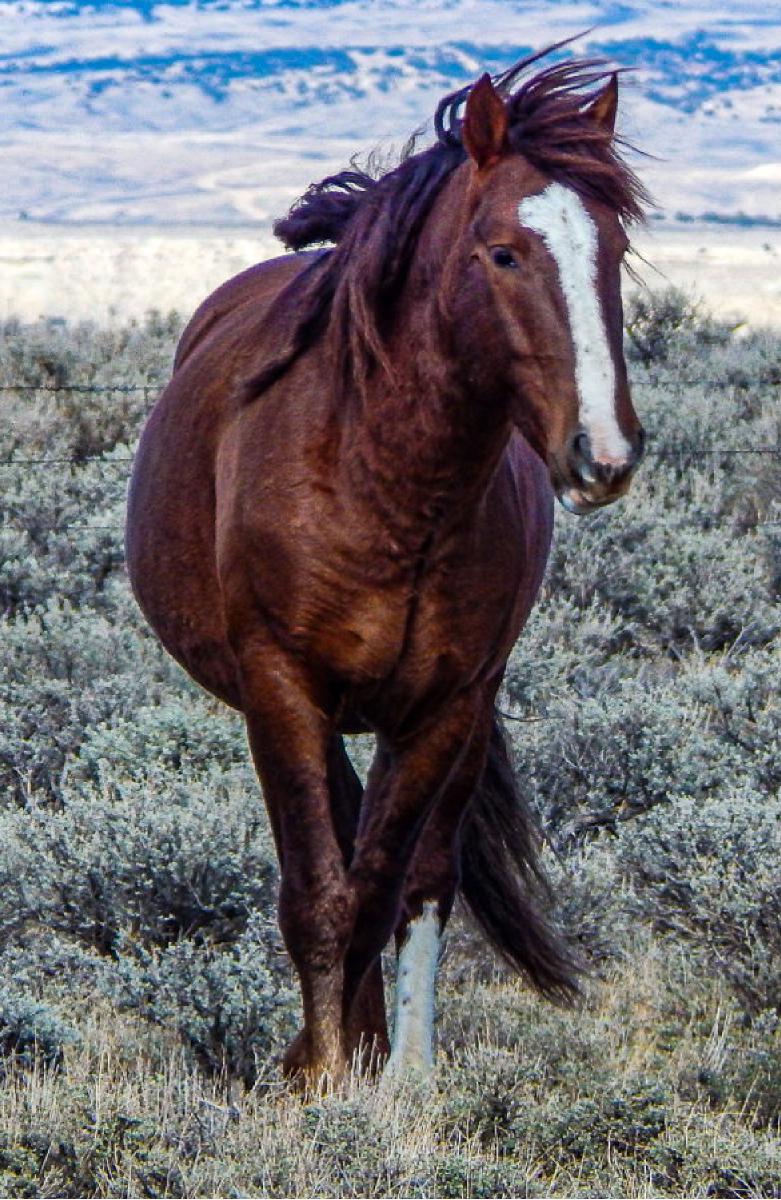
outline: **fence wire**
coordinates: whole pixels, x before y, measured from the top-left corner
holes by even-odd
[[[0,384],[0,393],[68,393],[92,395],[105,395],[116,394],[127,395],[159,392],[168,382],[168,378],[136,384],[100,384],[12,383]],[[691,387],[704,386],[711,390],[735,390],[746,391],[757,385],[766,386],[781,386],[781,373],[771,372],[767,377],[760,380],[728,378],[720,380],[694,376],[682,377],[677,375],[665,376],[660,375],[645,379],[632,379],[631,384],[633,390],[646,387]]]
[[[165,380],[133,384],[118,384],[12,383],[0,384],[0,393],[35,396],[78,395],[108,397],[140,397],[145,401],[144,410],[149,412]],[[724,447],[702,444],[673,443],[669,445],[651,446],[646,450],[646,458],[667,461],[701,459],[710,459],[718,467],[720,459],[727,460],[744,456],[781,456],[781,445]],[[13,454],[0,460],[0,468],[30,470],[52,467],[74,469],[90,463],[100,463],[102,468],[127,468],[133,463],[133,455],[112,455],[110,450],[104,453],[66,456],[42,456],[21,457]],[[748,390],[756,381],[732,380],[712,380],[701,377],[659,377],[633,381],[633,388],[672,386],[679,388],[705,386],[712,390]],[[18,516],[9,518],[20,530],[47,532],[87,531],[121,533],[121,527],[113,525],[65,522],[52,523],[33,521],[23,523]],[[781,376],[758,381],[764,386],[781,384]],[[759,526],[777,526],[780,522],[768,521]]]
[[[752,447],[720,448],[709,446],[691,446],[674,445],[669,447],[651,448],[645,451],[644,458],[666,459],[708,457],[729,457],[747,455],[772,456],[781,454],[781,446],[757,448]],[[15,457],[0,459],[0,467],[30,467],[56,465],[73,467],[93,462],[101,462],[105,467],[129,465],[134,461],[133,455],[110,457],[99,454],[58,458],[19,458]]]
[[[158,391],[164,386],[163,382],[152,382],[147,384],[119,385],[77,385],[55,384],[0,384],[0,393],[38,393],[51,394],[64,393],[68,394],[111,395],[151,394]]]
[[[109,397],[139,395],[144,397],[150,410],[154,399],[165,385],[165,381],[152,381],[147,383],[110,385],[100,384],[34,384],[30,383],[0,384],[0,394],[16,393],[31,394],[42,393],[46,395],[71,394]],[[646,451],[646,458],[670,459],[692,457],[723,457],[761,455],[773,456],[781,454],[781,445],[761,447],[722,447],[711,445],[693,445],[685,443],[675,443],[667,446],[651,447]],[[65,457],[19,457],[14,455],[0,460],[0,467],[75,466],[91,462],[102,462],[104,466],[127,465],[133,462],[132,454],[107,458],[105,453]],[[665,386],[687,387],[705,385],[714,389],[735,389],[744,390],[750,386],[748,382],[723,380],[712,381],[702,377],[675,378],[669,379],[657,379],[633,381],[633,388]],[[777,379],[762,380],[762,385],[781,385],[781,374]]]

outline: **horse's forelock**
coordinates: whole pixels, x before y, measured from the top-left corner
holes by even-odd
[[[541,58],[567,44],[562,42],[521,60],[495,79],[493,83],[507,104],[509,120],[508,138],[512,149],[526,158],[545,173],[581,193],[603,202],[627,222],[642,221],[649,198],[638,178],[622,157],[622,149],[629,149],[622,140],[592,118],[589,109],[602,87],[616,73],[604,60],[596,59],[556,63],[526,78],[529,68]],[[439,144],[450,147],[461,144],[461,109],[474,85],[470,84],[444,98],[438,107],[434,123]]]
[[[622,156],[622,150],[629,149],[620,137],[594,119],[588,110],[614,72],[602,59],[582,62],[565,62],[548,67],[506,94],[510,120],[509,137],[512,147],[547,174],[585,195],[600,200],[627,222],[636,222],[643,219],[649,198],[641,182]],[[513,67],[510,74],[516,79],[518,71]]]

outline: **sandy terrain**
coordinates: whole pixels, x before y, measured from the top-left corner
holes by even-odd
[[[646,285],[652,288],[673,284],[700,298],[715,315],[744,321],[751,326],[781,326],[781,228],[745,228],[723,225],[677,225],[660,223],[635,236],[635,246],[647,261],[647,265],[635,259],[634,264]],[[633,290],[630,282],[626,290]]]
[[[93,320],[101,324],[138,315],[151,308],[190,313],[209,291],[244,267],[280,252],[267,227],[209,228],[190,226],[140,228],[101,226],[46,225],[21,221],[0,225],[0,318],[17,315],[25,319],[50,316]],[[655,224],[635,237],[635,245],[647,262],[633,261],[649,288],[672,283],[702,299],[715,314],[741,319],[752,325],[781,325],[781,230],[702,225]],[[628,292],[636,286],[627,280]]]

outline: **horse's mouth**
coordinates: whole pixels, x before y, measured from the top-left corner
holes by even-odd
[[[594,497],[589,495],[583,490],[570,486],[557,491],[557,498],[566,511],[576,515],[585,515],[595,510],[609,505],[625,494],[626,489]]]
[[[556,496],[566,511],[580,516],[614,503],[629,491],[638,464],[642,456],[643,438],[638,438],[636,446],[624,460],[616,463],[609,460],[595,462],[578,444],[578,438],[583,438],[582,432],[571,444],[568,452],[551,454],[548,461],[551,480]]]

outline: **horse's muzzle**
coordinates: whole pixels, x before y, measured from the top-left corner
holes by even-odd
[[[632,477],[643,456],[645,448],[645,433],[639,427],[625,458],[620,461],[601,461],[592,455],[590,440],[584,430],[578,430],[567,445],[565,469],[554,482],[558,498],[567,511],[581,515],[614,502],[628,491]]]

